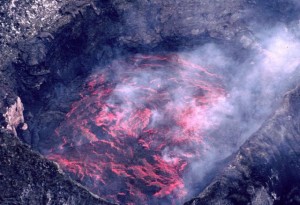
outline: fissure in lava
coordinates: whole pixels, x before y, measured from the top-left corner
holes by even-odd
[[[92,191],[109,200],[125,204],[175,204],[186,195],[186,190],[183,176],[192,161],[201,158],[201,149],[204,145],[203,141],[204,135],[202,130],[214,125],[207,118],[206,111],[224,95],[220,77],[198,65],[192,63],[176,55],[153,56],[138,55],[127,59],[116,61],[106,68],[99,70],[89,77],[85,87],[81,93],[81,99],[74,103],[66,118],[55,131],[55,137],[56,144],[46,157],[55,161],[66,171]]]

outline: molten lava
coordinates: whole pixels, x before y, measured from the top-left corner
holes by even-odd
[[[160,56],[146,56],[140,55],[121,61],[116,61],[106,68],[98,71],[89,77],[88,81],[81,94],[81,99],[73,104],[71,111],[67,114],[66,119],[55,131],[57,143],[47,157],[59,163],[62,168],[92,191],[109,200],[125,204],[174,204],[186,194],[183,175],[188,166],[190,161],[201,157],[200,150],[203,138],[203,129],[212,126],[206,115],[206,111],[221,97],[224,96],[224,91],[219,84],[221,78],[198,65],[191,63],[176,55]]]

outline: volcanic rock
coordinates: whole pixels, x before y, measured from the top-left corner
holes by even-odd
[[[54,1],[44,0],[9,0],[0,4],[0,126],[5,128],[10,122],[10,127],[17,128],[17,135],[29,145],[22,144],[17,137],[2,131],[0,138],[1,143],[0,154],[1,166],[0,171],[1,189],[0,204],[108,204],[65,176],[57,166],[32,150],[39,151],[39,142],[49,138],[69,110],[71,103],[78,99],[83,80],[90,74],[94,65],[106,65],[117,57],[134,53],[177,51],[183,49],[189,49],[207,42],[213,42],[232,47],[232,52],[240,58],[251,49],[257,47],[252,32],[258,22],[267,29],[279,22],[298,25],[299,11],[299,4],[295,1],[232,0],[224,2],[216,0],[180,0],[170,1],[146,0],[136,1],[114,0],[109,1],[91,0],[58,0]],[[227,168],[197,197],[186,204],[244,204],[248,203],[259,204],[295,204],[299,203],[299,140],[298,117],[299,87],[288,94],[281,108],[243,145]],[[29,129],[18,129],[18,124],[23,122],[20,104],[17,95],[21,99],[25,106],[24,117]],[[9,116],[19,115],[13,123],[8,119],[7,108],[14,106],[19,108]]]
[[[24,123],[24,118],[23,114],[24,108],[20,98],[18,97],[16,101],[11,107],[7,108],[7,110],[5,114],[3,115],[7,124],[6,129],[9,130],[13,131],[13,132],[16,136],[16,128],[17,128],[19,124]]]
[[[0,197],[0,204],[68,204],[72,205],[83,204],[89,205],[92,204],[107,205],[111,204],[92,194],[79,184],[73,181],[63,174],[58,165],[44,158],[37,153],[35,153],[26,145],[20,142],[20,140],[15,136],[5,131],[1,131],[0,136],[0,153],[1,157],[0,160],[1,164],[0,171],[0,180],[1,184],[0,189],[1,192]]]

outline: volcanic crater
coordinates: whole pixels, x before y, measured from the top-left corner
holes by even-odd
[[[297,121],[297,102],[299,95],[297,89],[288,93],[282,102],[282,94],[293,87],[299,78],[296,34],[298,23],[290,22],[284,29],[283,41],[278,35],[270,44],[276,47],[275,52],[255,30],[266,25],[276,27],[278,19],[286,23],[296,16],[297,10],[293,3],[236,0],[220,4],[216,1],[157,1],[143,1],[139,2],[118,0],[106,1],[60,1],[45,8],[38,4],[41,13],[33,11],[31,15],[27,14],[29,24],[35,26],[23,28],[18,22],[23,14],[22,6],[15,8],[15,3],[29,8],[33,4],[16,0],[8,7],[17,11],[11,24],[13,32],[6,35],[1,71],[1,100],[0,108],[12,106],[8,111],[18,115],[11,128],[22,141],[5,135],[1,140],[1,153],[10,144],[17,154],[28,153],[28,160],[35,174],[11,166],[18,157],[13,157],[11,162],[5,155],[3,163],[8,170],[19,170],[22,182],[37,177],[35,172],[42,170],[51,173],[43,181],[33,180],[24,188],[19,186],[13,198],[14,192],[8,193],[9,204],[14,197],[24,204],[90,204],[181,204],[192,198],[187,204],[214,204],[218,203],[239,204],[269,202],[297,201],[298,184],[285,182],[299,180],[296,138],[288,138],[298,134]],[[28,197],[33,190],[45,192],[33,199]],[[281,103],[283,108],[265,123],[265,121]],[[8,179],[7,183],[17,188],[18,181]],[[4,114],[0,126],[8,126]],[[281,142],[284,135],[287,139],[287,145]],[[6,171],[0,170],[0,181]],[[32,150],[42,154],[46,159],[37,154],[32,154]],[[0,204],[7,197],[0,195]],[[265,35],[272,40],[273,32]],[[294,124],[286,123],[295,118]],[[257,25],[261,18],[266,20]],[[246,140],[255,132],[251,140]],[[291,162],[287,165],[282,159]],[[274,138],[268,138],[271,132]],[[59,168],[50,162],[56,162]],[[51,9],[51,16],[46,12]],[[296,147],[287,152],[291,146]],[[292,174],[285,175],[286,170]],[[24,120],[22,114],[24,104]],[[47,182],[53,178],[55,182]]]

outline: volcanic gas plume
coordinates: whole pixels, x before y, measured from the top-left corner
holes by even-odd
[[[206,146],[203,139],[206,137],[203,130],[215,125],[207,119],[206,112],[220,97],[224,97],[225,93],[222,87],[221,78],[207,69],[192,63],[176,55],[153,56],[138,55],[124,60],[114,61],[110,66],[99,70],[89,77],[85,87],[81,93],[81,99],[74,103],[66,118],[55,131],[55,137],[56,143],[47,156],[51,160],[58,162],[62,168],[92,191],[109,200],[125,204],[175,204],[186,195],[185,185],[183,176],[191,161],[201,158],[202,148]]]

